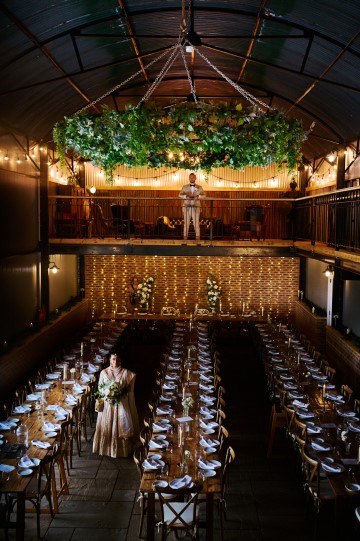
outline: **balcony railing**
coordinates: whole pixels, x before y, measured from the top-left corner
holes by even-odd
[[[98,237],[131,238],[135,237],[148,238],[168,238],[181,239],[183,235],[183,221],[182,200],[178,198],[137,198],[91,197],[51,196],[49,200],[49,238],[94,238]],[[267,199],[240,199],[207,198],[201,201],[200,224],[201,238],[218,239],[226,237],[241,238],[285,238],[287,234],[287,213],[291,211],[292,204],[290,200]],[[188,238],[195,234],[191,226]]]
[[[360,251],[360,188],[352,188],[324,195],[294,199],[265,197],[261,198],[207,198],[201,201],[200,226],[202,239],[286,239],[311,241],[312,244],[323,243],[336,249]],[[133,238],[166,238],[181,239],[183,235],[183,225],[182,202],[179,198],[118,197],[91,197],[53,196],[49,199],[49,237],[53,239],[60,238],[103,238],[107,237],[128,239]],[[195,235],[191,227],[189,235]]]
[[[360,252],[360,189],[345,189],[334,193],[311,197],[303,198],[295,201],[294,208],[294,240],[310,240],[313,245],[316,243],[323,243],[337,250],[341,249],[349,251]]]

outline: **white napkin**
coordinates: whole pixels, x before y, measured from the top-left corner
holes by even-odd
[[[56,411],[56,410],[58,407],[58,405],[56,404],[51,404],[46,407],[46,411]]]
[[[81,377],[81,381],[85,383],[87,383],[91,381],[92,380],[92,376],[89,375],[85,373],[82,373]]]
[[[100,348],[99,347],[99,352],[103,354],[103,355],[107,355],[109,351],[108,349]]]
[[[47,442],[39,440],[34,440],[30,443],[35,446],[39,448],[46,449],[50,447],[52,445],[48,442]]]
[[[0,464],[0,471],[3,472],[8,473],[14,470],[15,468],[14,466],[5,464]]]
[[[313,379],[321,381],[327,381],[327,376],[319,374],[312,374]]]
[[[102,355],[98,354],[95,355],[95,360],[99,362],[102,362],[103,360],[103,359]]]
[[[352,432],[360,433],[360,426],[356,426],[356,425],[349,424],[349,430],[354,431]]]
[[[38,390],[47,390],[51,387],[51,383],[40,383],[42,384],[37,383],[39,384],[35,384],[35,388]]]
[[[206,447],[215,447],[219,445],[221,443],[218,441],[219,440],[207,438],[209,439],[204,439],[202,436],[199,442],[201,446]]]
[[[162,415],[168,415],[170,412],[170,408],[169,408],[165,406],[163,407],[157,407],[156,412],[157,414]]]
[[[88,365],[87,369],[89,373],[94,373],[98,371],[98,367],[94,366],[93,364],[89,362]]]
[[[336,402],[340,402],[344,403],[345,401],[344,397],[341,395],[337,395],[330,393],[326,393],[326,398]]]
[[[35,466],[35,464],[30,457],[26,456],[23,456],[18,463],[19,467],[24,468],[30,468]]]
[[[166,431],[167,429],[167,427],[163,425],[157,423],[153,423],[153,430],[162,431]]]
[[[207,470],[211,470],[215,467],[213,465],[210,461],[206,461],[200,458],[199,457],[198,463],[201,468]]]
[[[311,446],[314,450],[321,451],[329,451],[331,447],[325,444],[321,444],[313,441],[312,443],[311,441]]]
[[[56,414],[61,415],[67,415],[69,413],[68,410],[65,409],[60,406],[56,406]]]
[[[46,431],[56,431],[61,429],[61,425],[54,423],[48,422],[50,421],[45,421],[43,426],[42,429]]]
[[[200,383],[199,386],[200,389],[205,391],[208,392],[212,392],[214,390],[214,386],[212,385],[207,385]]]
[[[209,397],[205,395],[200,395],[200,400],[206,404],[207,405],[213,405],[216,400],[216,398],[214,397]]]
[[[17,425],[16,424],[16,423],[8,421],[1,421],[0,424],[0,430],[8,430]]]
[[[199,377],[200,380],[204,381],[209,383],[213,381],[213,378],[210,376],[206,376],[203,374],[202,373]]]
[[[356,413],[352,411],[346,411],[340,410],[336,410],[338,414],[344,417],[355,417],[356,415]]]
[[[31,406],[29,405],[19,405],[21,406],[16,406],[13,410],[14,413],[22,414],[31,411]]]
[[[175,479],[172,481],[171,482],[171,487],[175,489],[183,488],[190,485],[192,481],[192,477],[188,475],[185,475],[183,478]]]
[[[309,406],[309,404],[296,399],[293,401],[293,405],[300,408],[305,409],[307,409]]]
[[[162,448],[166,446],[167,444],[166,440],[163,440],[158,442],[152,439],[151,441],[150,439],[149,446],[151,448]]]
[[[73,395],[69,394],[70,395],[67,395],[65,400],[66,404],[71,405],[75,405],[77,404],[77,400]]]
[[[163,389],[168,390],[172,390],[177,385],[174,383],[166,383],[163,385]]]
[[[27,396],[26,400],[34,401],[38,400],[41,396],[41,393],[32,393],[28,395]]]
[[[87,386],[83,386],[77,383],[74,383],[73,387],[73,391],[75,394],[79,394],[85,391],[86,387]]]
[[[344,470],[343,469],[340,465],[334,464],[324,463],[323,461],[322,465],[323,469],[328,472],[333,473],[340,473]]]
[[[158,469],[163,466],[163,461],[160,461],[156,459],[150,458],[149,459],[145,459],[143,462],[143,467],[146,469]]]
[[[297,415],[301,418],[304,419],[308,418],[312,418],[315,417],[315,413],[309,412],[307,412],[303,410],[304,411],[298,412],[297,411]]]
[[[62,374],[54,372],[56,373],[50,373],[46,375],[46,379],[52,380],[56,380],[60,378],[61,375]]]
[[[318,434],[322,432],[322,431],[321,427],[315,426],[308,426],[307,429],[307,433],[310,434]]]
[[[161,394],[160,399],[161,401],[170,402],[172,401],[172,397],[166,397],[162,395]]]

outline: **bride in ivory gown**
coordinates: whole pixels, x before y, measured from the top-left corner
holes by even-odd
[[[132,452],[134,443],[138,441],[139,429],[138,417],[135,402],[134,394],[135,374],[121,366],[121,360],[117,353],[112,352],[110,355],[110,366],[101,371],[99,379],[99,391],[104,398],[104,410],[98,413],[93,445],[93,452],[115,458],[122,457],[127,457]],[[109,386],[116,382],[119,384],[117,388],[119,392],[114,396],[109,390]]]

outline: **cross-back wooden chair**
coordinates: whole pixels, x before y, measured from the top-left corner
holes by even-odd
[[[155,486],[156,493],[159,501],[161,512],[161,521],[158,525],[161,527],[162,535],[161,540],[165,541],[170,532],[174,531],[177,536],[182,532],[186,535],[190,535],[192,539],[197,538],[197,530],[199,525],[198,516],[198,496],[202,489],[202,484],[195,484],[194,486],[177,489],[169,487],[161,487]],[[173,496],[177,499],[172,499]]]

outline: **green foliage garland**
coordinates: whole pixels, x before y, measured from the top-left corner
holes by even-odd
[[[204,103],[181,104],[165,110],[155,103],[148,103],[140,107],[130,105],[121,113],[104,106],[102,115],[86,114],[66,118],[55,125],[53,135],[60,158],[63,162],[67,153],[89,160],[104,170],[110,182],[116,165],[200,169],[209,171],[213,168],[227,166],[233,169],[242,169],[248,166],[267,166],[271,163],[281,164],[286,160],[289,171],[294,170],[301,159],[301,145],[306,137],[301,121],[286,116],[279,111],[253,112],[241,110],[241,106],[231,109],[224,105],[208,105]]]

